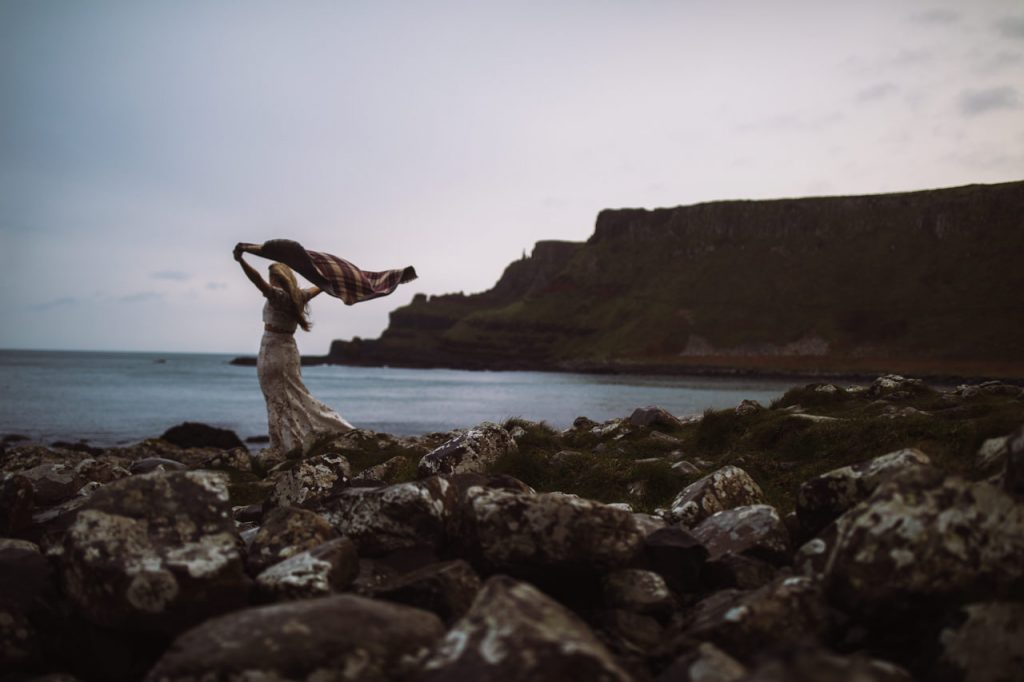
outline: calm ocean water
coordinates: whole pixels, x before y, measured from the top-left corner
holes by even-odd
[[[266,412],[255,368],[229,365],[232,355],[31,351],[0,351],[0,435],[18,433],[42,442],[83,439],[97,446],[124,444],[160,435],[165,429],[184,421],[199,421],[236,431],[243,438],[266,433]],[[795,384],[791,381],[590,375],[523,372],[484,372],[321,366],[303,368],[304,379],[311,392],[357,426],[404,436],[441,431],[517,416],[565,428],[580,414],[599,421],[630,414],[635,407],[656,404],[680,416],[736,405],[746,397],[767,403]]]

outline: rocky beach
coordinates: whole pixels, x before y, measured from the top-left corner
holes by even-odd
[[[1024,667],[1024,389],[994,380],[940,391],[917,380],[888,374],[854,387],[820,383],[794,388],[770,405],[749,402],[683,419],[653,405],[599,424],[582,416],[565,431],[518,418],[410,438],[362,430],[326,435],[304,451],[251,453],[235,434],[199,424],[185,424],[132,446],[100,449],[79,443],[35,444],[8,434],[0,447],[0,674],[4,681],[369,680],[609,680],[643,682],[805,680],[1016,680]]]

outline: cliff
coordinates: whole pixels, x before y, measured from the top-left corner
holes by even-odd
[[[1024,246],[1024,181],[896,194],[755,201],[722,201],[675,208],[602,210],[594,233],[586,243],[539,241],[530,257],[510,264],[492,290],[473,295],[417,296],[411,304],[392,312],[389,327],[378,340],[334,341],[327,359],[331,363],[462,368],[680,372],[711,370],[825,372],[904,371],[937,374],[1024,376],[1024,270],[1018,262]]]

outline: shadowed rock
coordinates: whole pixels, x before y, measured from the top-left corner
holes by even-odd
[[[88,619],[99,625],[174,633],[208,617],[244,605],[247,591],[238,538],[230,512],[225,477],[209,472],[150,473],[111,483],[95,493],[64,536],[63,581],[68,596]]]
[[[803,483],[798,490],[796,511],[802,525],[809,534],[816,533],[852,506],[868,497],[884,480],[895,472],[913,466],[930,465],[930,459],[918,449],[905,449],[861,462],[836,469],[810,479]]]
[[[468,563],[462,560],[431,564],[409,573],[395,577],[370,590],[373,597],[432,611],[448,624],[463,616],[470,607],[481,586],[480,578]]]
[[[530,585],[504,576],[494,576],[485,583],[466,616],[459,620],[435,649],[425,664],[417,682],[484,680],[492,682],[531,680],[542,682],[596,680],[626,682],[632,679],[586,625],[572,613]]]
[[[693,528],[692,533],[708,550],[710,560],[717,560],[727,555],[746,554],[777,563],[788,563],[790,550],[788,533],[775,507],[760,504],[738,507],[715,513]]]
[[[354,544],[348,538],[336,538],[311,549],[299,552],[259,573],[256,582],[260,595],[266,599],[275,601],[319,597],[343,591],[351,585],[358,572],[358,558]]]
[[[706,642],[680,656],[664,671],[656,678],[656,682],[738,682],[744,679],[748,671],[741,663],[710,643]]]
[[[318,546],[334,537],[336,533],[325,518],[311,511],[292,507],[278,507],[267,514],[262,525],[248,547],[247,567],[251,574],[257,574],[272,565],[303,551]]]
[[[315,507],[319,503],[336,494],[346,486],[351,475],[351,467],[347,459],[341,455],[325,454],[302,460],[292,468],[276,474],[275,488],[271,494],[271,503],[277,506],[294,506]]]
[[[244,444],[233,431],[210,426],[202,423],[192,422],[185,422],[166,430],[160,438],[182,448],[202,448],[209,447],[227,449],[239,447],[244,448]]]
[[[968,605],[964,610],[966,618],[960,625],[946,629],[941,633],[940,640],[942,651],[939,663],[941,679],[962,679],[968,682],[1020,679],[1024,670],[1024,603],[993,602]]]
[[[380,682],[400,679],[444,632],[436,615],[417,609],[346,594],[238,611],[206,622],[180,636],[146,677],[146,682],[193,682],[206,679],[231,680],[353,680]]]

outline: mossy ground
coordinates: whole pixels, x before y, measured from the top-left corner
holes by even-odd
[[[768,408],[741,415],[734,409],[707,411],[701,420],[672,427],[631,427],[627,420],[560,431],[545,423],[509,417],[502,426],[517,433],[518,450],[498,459],[488,473],[512,475],[541,492],[558,491],[608,503],[625,501],[638,511],[650,512],[667,505],[686,485],[718,468],[732,463],[748,471],[760,483],[768,502],[785,513],[793,509],[797,489],[805,480],[830,470],[904,448],[920,448],[942,470],[974,479],[983,475],[974,468],[974,456],[985,439],[1007,435],[1024,423],[1024,399],[1017,396],[981,394],[971,398],[955,397],[924,387],[879,399],[864,392],[821,392],[812,386],[791,389]],[[413,440],[366,432],[336,440],[325,439],[314,444],[304,457],[331,452],[346,456],[354,474],[398,456],[401,460],[386,482],[396,483],[415,479],[418,460],[453,434],[433,434]],[[235,504],[263,493],[252,481],[238,481]],[[700,464],[701,472],[685,474],[671,468],[679,459]]]

